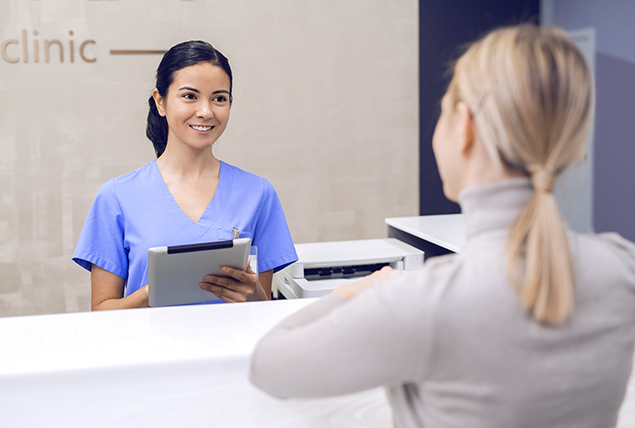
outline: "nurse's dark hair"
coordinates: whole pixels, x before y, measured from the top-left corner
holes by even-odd
[[[210,44],[204,41],[193,40],[180,43],[172,47],[169,51],[165,53],[158,67],[156,74],[156,88],[160,96],[165,98],[177,72],[183,68],[205,62],[220,67],[228,75],[230,83],[230,104],[232,99],[232,74],[228,59]],[[153,96],[149,96],[149,109],[146,130],[146,135],[153,144],[157,157],[160,157],[166,148],[168,135],[168,125],[166,117],[159,115]]]

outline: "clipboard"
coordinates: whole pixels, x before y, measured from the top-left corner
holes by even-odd
[[[243,270],[247,267],[251,242],[251,238],[242,238],[225,241],[177,246],[151,247],[148,252],[149,307],[181,305],[219,300],[217,296],[200,288],[199,284],[207,274],[223,276],[221,268],[227,266]]]

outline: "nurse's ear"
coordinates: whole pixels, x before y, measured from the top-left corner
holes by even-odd
[[[155,102],[159,115],[164,117],[166,116],[164,102],[165,102],[164,98],[160,95],[158,89],[155,88],[152,93],[152,96]]]

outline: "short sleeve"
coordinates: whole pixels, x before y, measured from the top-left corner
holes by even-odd
[[[125,231],[125,222],[122,211],[115,192],[114,180],[109,180],[99,190],[85,220],[72,260],[81,266],[90,271],[92,263],[126,280],[128,276],[128,259],[124,241]]]
[[[276,272],[298,260],[294,245],[290,234],[284,213],[278,196],[274,188],[267,180],[263,178],[263,194],[254,233],[253,245],[257,246],[258,250],[258,265],[259,271],[263,272],[272,269]]]

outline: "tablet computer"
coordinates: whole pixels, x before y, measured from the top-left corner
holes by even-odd
[[[148,251],[149,306],[166,306],[188,304],[212,301],[220,299],[213,294],[200,288],[199,283],[209,274],[224,276],[220,268],[227,266],[243,270],[247,267],[251,242],[248,237],[226,241],[167,247],[152,247]]]

